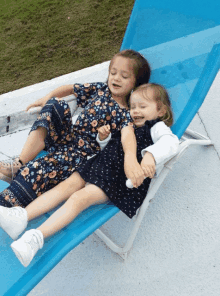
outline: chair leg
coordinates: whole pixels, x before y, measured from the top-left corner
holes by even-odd
[[[157,180],[153,180],[152,185],[150,187],[147,195],[135,218],[134,224],[129,236],[124,246],[125,247],[121,247],[116,244],[107,236],[99,229],[96,230],[95,233],[111,250],[119,255],[125,260],[127,257],[127,255],[131,248],[135,239],[140,226],[143,219],[146,211],[149,205],[149,201],[154,198],[155,195],[160,186],[163,182],[167,175],[170,171],[171,167],[164,167],[162,171],[158,177],[157,176]]]
[[[116,253],[124,260],[126,260],[128,255],[128,251],[124,251],[124,248],[117,245],[108,237],[99,229],[98,228],[95,232],[96,235],[109,247],[112,251]]]
[[[129,236],[124,246],[122,247],[121,247],[116,244],[107,236],[99,229],[96,230],[95,233],[111,250],[119,255],[122,259],[126,260],[128,255],[128,253],[132,247],[133,243],[135,239],[141,223],[143,219],[144,215],[149,204],[149,199],[147,200],[145,200],[145,208],[143,211],[139,211],[135,221],[134,220],[134,224]],[[149,197],[151,199],[153,198],[151,194]]]

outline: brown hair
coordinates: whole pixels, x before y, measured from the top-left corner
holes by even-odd
[[[109,66],[109,70],[110,70],[113,62],[116,57],[122,57],[131,59],[133,62],[133,66],[134,74],[136,79],[135,84],[135,88],[142,84],[147,83],[148,83],[151,73],[151,69],[149,64],[147,60],[138,52],[135,51],[131,49],[127,49],[129,50],[124,50],[114,55],[111,61]]]
[[[167,109],[166,110],[165,114],[161,117],[160,118],[167,126],[171,126],[173,123],[173,116],[171,104],[170,99],[168,93],[165,88],[161,85],[154,83],[150,83],[148,84],[144,84],[138,87],[135,91],[142,91],[144,97],[146,97],[145,92],[148,88],[152,88],[154,91],[154,98],[152,98],[156,101],[157,105],[157,110],[159,111],[163,108]]]

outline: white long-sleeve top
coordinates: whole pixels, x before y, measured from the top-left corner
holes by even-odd
[[[155,143],[152,145],[147,147],[141,151],[142,157],[143,157],[146,152],[150,152],[153,156],[155,160],[156,166],[156,175],[154,176],[158,176],[163,167],[164,164],[170,159],[178,152],[179,144],[179,140],[177,136],[173,134],[171,130],[164,122],[160,121],[153,126],[150,131],[153,143]],[[100,140],[98,134],[96,139],[99,144],[101,148],[101,151],[105,147],[111,138],[111,134],[109,134],[109,135],[106,139],[102,141]]]

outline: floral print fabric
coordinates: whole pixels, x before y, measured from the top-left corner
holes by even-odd
[[[77,106],[85,108],[78,117],[76,122],[73,126],[69,105],[65,101],[54,98],[50,99],[43,108],[38,118],[33,125],[31,131],[35,130],[39,127],[43,127],[47,129],[47,136],[45,140],[45,149],[49,154],[35,160],[29,162],[19,170],[16,177],[9,187],[0,194],[0,204],[7,206],[13,206],[17,205],[25,207],[38,196],[47,191],[70,176],[89,156],[96,154],[100,151],[99,144],[96,142],[97,130],[100,126],[110,124],[112,135],[126,126],[133,125],[129,111],[119,106],[112,98],[110,92],[106,83],[93,83],[89,84],[75,84],[73,87],[73,92],[77,99]]]

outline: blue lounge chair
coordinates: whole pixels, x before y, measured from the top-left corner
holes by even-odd
[[[147,57],[151,64],[153,69],[151,81],[163,84],[169,91],[175,116],[175,123],[172,128],[174,133],[182,140],[178,154],[166,164],[159,177],[153,180],[152,185],[144,203],[138,213],[130,236],[124,247],[119,247],[98,229],[108,220],[120,211],[111,203],[91,207],[79,215],[75,221],[45,242],[45,246],[37,255],[29,267],[24,268],[17,259],[9,246],[12,241],[0,228],[0,256],[1,276],[0,295],[25,295],[38,284],[65,255],[79,244],[87,237],[94,232],[115,252],[125,258],[131,247],[149,203],[149,200],[153,198],[159,187],[174,164],[187,148],[192,144],[205,145],[211,145],[211,140],[186,129],[203,102],[210,87],[220,67],[220,55],[219,22],[216,5],[213,1],[209,1],[209,6],[204,13],[201,9],[201,1],[191,0],[189,4],[185,2],[183,6],[178,7],[179,3],[169,7],[169,1],[157,1],[151,2],[138,0],[135,3],[122,45],[121,49],[130,48],[137,50]],[[30,223],[28,228],[35,228],[52,214],[48,213]],[[0,181],[0,191],[7,187],[7,183]],[[192,5],[196,7],[196,14],[191,18]]]

